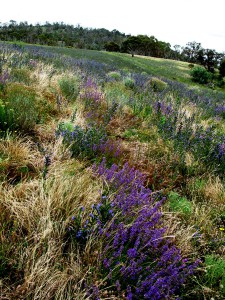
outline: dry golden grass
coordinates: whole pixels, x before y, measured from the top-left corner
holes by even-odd
[[[95,245],[96,240],[90,239],[83,253],[79,253],[76,247],[68,246],[65,254],[65,237],[71,217],[78,211],[81,206],[87,207],[99,200],[100,195],[101,185],[98,181],[93,179],[92,172],[79,162],[70,160],[59,161],[60,156],[56,149],[53,156],[53,161],[48,173],[46,181],[39,179],[19,184],[15,186],[0,186],[0,203],[3,210],[8,212],[8,215],[16,225],[21,235],[26,235],[27,244],[18,255],[18,261],[23,265],[24,273],[24,279],[10,294],[11,299],[69,299],[84,299],[84,285],[82,282],[91,276],[95,276],[93,270],[90,273],[90,268],[94,268],[97,262],[97,258],[96,251],[100,245]],[[91,260],[84,264],[83,260]]]
[[[207,175],[202,178],[193,178],[188,181],[188,185],[187,187],[189,191],[193,198],[195,198],[204,203],[208,203],[211,207],[217,207],[217,208],[225,206],[225,188],[224,184],[220,178],[205,174]]]
[[[225,187],[223,183],[221,181],[219,177],[215,177],[215,178],[210,177],[207,182],[205,186],[202,191],[208,201],[212,202],[215,205],[224,205],[225,207]]]
[[[43,124],[37,124],[34,129],[34,134],[37,139],[43,143],[52,143],[55,139],[56,138],[55,133],[56,120],[52,120],[47,123]]]
[[[30,178],[37,176],[43,166],[41,156],[36,147],[28,138],[22,138],[16,137],[12,135],[7,135],[6,138],[1,138],[0,149],[0,153],[1,159],[0,163],[1,173],[1,177],[11,182],[18,181],[21,179]]]
[[[33,78],[34,83],[34,87],[35,87],[37,91],[41,92],[45,90],[49,87],[51,82],[55,82],[55,79],[54,81],[53,76],[57,76],[56,71],[56,70],[53,65],[49,64],[48,65],[44,63],[40,62],[38,62],[37,66],[36,66],[31,75],[32,80]]]
[[[179,217],[178,213],[164,212],[163,215],[163,219],[164,225],[167,229],[166,237],[167,235],[178,247],[181,251],[182,255],[185,256],[189,257],[193,255],[193,242],[192,244],[193,235],[196,231],[196,229],[191,225],[185,225]]]
[[[138,118],[134,116],[132,109],[127,106],[123,107],[122,111],[118,112],[114,117],[109,123],[107,127],[108,131],[114,135],[115,136],[121,137],[126,129],[134,127],[138,124],[142,123],[141,122]]]

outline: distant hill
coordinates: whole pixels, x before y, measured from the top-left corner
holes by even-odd
[[[35,25],[29,24],[26,22],[20,22],[19,24],[14,21],[10,21],[10,23],[0,25],[0,40],[15,41],[20,41],[30,43],[46,45],[57,46],[63,46],[79,48],[96,50],[100,50],[104,49],[104,45],[109,42],[114,42],[120,46],[127,37],[124,33],[122,33],[115,29],[111,31],[103,28],[98,29],[86,28],[79,25],[75,27],[73,25],[69,25],[62,23],[55,23],[51,24],[47,22],[43,25],[37,24]]]

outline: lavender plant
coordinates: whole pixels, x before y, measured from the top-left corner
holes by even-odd
[[[72,130],[66,127],[64,123],[60,123],[56,131],[56,136],[63,136],[63,142],[69,146],[73,157],[86,157],[90,159],[95,158],[100,148],[107,140],[107,135],[104,128],[100,128],[92,127],[83,128],[79,126],[75,126]]]
[[[144,187],[144,183],[145,177],[138,171],[125,164],[121,170],[116,164],[107,170],[105,160],[98,166],[94,166],[94,170],[98,175],[103,176],[113,193],[113,197],[111,200],[113,214],[117,213],[117,218],[113,219],[103,232],[103,250],[100,256],[102,263],[102,269],[103,275],[107,277],[107,281],[109,286],[113,285],[119,294],[125,291],[126,295],[126,299],[170,299],[178,290],[185,281],[188,276],[192,274],[198,263],[190,264],[188,259],[183,259],[179,249],[165,236],[166,228],[162,226],[162,215],[160,208],[165,198],[159,193],[154,193],[149,189]]]
[[[8,70],[4,70],[1,74],[0,72],[0,93],[1,91],[4,92],[6,85],[10,78],[10,75]]]
[[[86,128],[83,128],[79,126],[74,126],[70,123],[66,124],[64,123],[60,123],[56,131],[56,136],[63,136],[63,142],[70,147],[71,152],[73,157],[87,158],[95,160],[96,159],[100,159],[104,156],[107,157],[109,164],[115,162],[119,158],[122,153],[121,147],[119,143],[109,138],[104,126],[99,127],[95,127],[91,125]]]

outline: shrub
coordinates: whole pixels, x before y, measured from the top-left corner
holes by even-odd
[[[68,101],[71,101],[76,99],[79,93],[79,79],[75,77],[64,77],[58,81],[59,85],[62,95],[67,98]]]
[[[218,79],[217,86],[222,88],[223,87],[225,86],[225,77],[221,77]]]
[[[6,92],[5,110],[6,121],[7,123],[7,128],[21,128],[19,129],[24,130],[31,131],[38,119],[38,108],[36,100],[36,94],[34,90],[21,84],[15,83],[8,86]]]
[[[126,77],[124,80],[124,85],[129,88],[132,89],[133,89],[135,85],[135,81],[131,78],[130,77]]]
[[[119,81],[121,78],[121,74],[119,72],[113,71],[108,73],[108,77],[116,81]]]
[[[198,66],[194,66],[196,67],[192,68],[191,73],[192,79],[193,81],[201,84],[205,84],[209,82],[212,78],[212,74],[205,69],[204,67]]]
[[[194,66],[194,64],[193,63],[189,63],[188,66],[191,70]]]
[[[120,46],[114,42],[109,42],[105,44],[104,47],[106,51],[115,52],[119,52],[120,50]]]
[[[205,257],[206,273],[205,277],[206,281],[207,285],[208,285],[211,287],[220,287],[223,295],[225,295],[225,260],[221,258],[219,258],[214,255],[208,255]]]
[[[176,212],[180,212],[185,215],[190,215],[192,212],[192,207],[191,202],[186,199],[188,198],[182,197],[177,193],[175,192],[170,192],[168,198],[169,202],[169,206],[171,210]]]
[[[167,83],[159,79],[159,78],[154,77],[152,78],[148,81],[146,83],[146,87],[148,87],[152,88],[154,92],[161,92],[167,87]]]

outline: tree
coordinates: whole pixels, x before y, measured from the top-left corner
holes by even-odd
[[[191,42],[187,43],[182,52],[182,54],[184,57],[186,61],[193,63],[197,63],[198,61],[198,57],[199,51],[201,51],[203,49],[201,45],[201,43],[198,43],[194,41],[195,42]]]
[[[214,50],[210,49],[206,49],[205,52],[205,56],[204,65],[208,71],[213,73],[215,68],[216,67],[218,62],[217,59],[217,52]]]
[[[182,59],[181,58],[182,48],[180,45],[177,44],[173,46],[174,50],[172,50],[173,52],[172,51],[173,55],[172,58],[178,60]]]
[[[115,52],[119,52],[120,50],[120,49],[119,45],[114,42],[109,42],[105,44],[104,47],[106,51]]]
[[[211,80],[212,76],[212,74],[207,71],[204,67],[198,66],[194,66],[196,67],[192,68],[191,73],[192,79],[193,81],[201,84],[205,84],[209,82]]]
[[[219,68],[220,75],[222,78],[225,77],[225,57],[221,62]]]
[[[135,53],[139,48],[140,50],[141,45],[141,41],[140,37],[135,36],[131,36],[129,37],[122,43],[121,50],[122,52],[126,52],[131,53],[131,54],[133,58]]]

